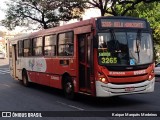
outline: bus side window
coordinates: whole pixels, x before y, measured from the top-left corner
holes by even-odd
[[[43,54],[43,49],[42,51],[43,45],[43,41],[42,37],[37,37],[39,38],[34,38],[33,41],[33,55],[38,56],[44,55]]]
[[[18,57],[19,57],[23,56],[23,41],[18,41]]]
[[[12,58],[12,44],[9,44],[9,58]]]
[[[50,36],[45,36],[45,37],[44,41],[45,39],[44,44],[45,44],[44,47],[44,55],[47,56],[55,56],[56,54],[56,35],[48,35]]]
[[[26,39],[28,40],[24,40],[23,44],[24,46],[23,53],[24,51],[23,55],[24,53],[24,57],[31,56],[32,54],[32,43],[30,39]]]
[[[60,33],[58,36],[58,55],[61,56],[73,56],[74,51],[74,47],[73,44],[74,46],[73,41],[73,32],[68,32],[64,33]]]

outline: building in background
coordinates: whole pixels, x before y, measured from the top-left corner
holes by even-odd
[[[4,55],[5,58],[6,56],[6,42],[4,38],[0,37],[0,53]]]
[[[1,49],[5,54],[5,57],[8,58],[9,52],[9,42],[8,44],[9,40],[9,39],[13,38],[15,34],[11,32],[6,32],[5,36],[2,37],[2,41],[0,41],[2,46]]]

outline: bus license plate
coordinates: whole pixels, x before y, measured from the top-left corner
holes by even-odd
[[[131,92],[135,90],[135,88],[133,87],[126,87],[125,90],[127,92]]]

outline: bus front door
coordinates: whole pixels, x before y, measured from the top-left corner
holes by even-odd
[[[92,68],[90,63],[92,63],[90,62],[94,59],[90,59],[92,58],[90,57],[94,55],[91,55],[92,47],[91,48],[91,43],[90,34],[89,33],[87,34],[82,34],[78,35],[78,49],[79,53],[78,51],[79,56],[78,54],[79,60],[79,88],[80,92],[91,93],[91,68]]]
[[[16,67],[17,56],[16,49],[16,45],[12,45],[12,67],[13,73],[12,74],[14,78],[17,78],[16,73],[17,70]]]

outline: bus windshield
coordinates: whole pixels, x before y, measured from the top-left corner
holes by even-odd
[[[126,66],[141,65],[151,63],[153,62],[153,47],[151,35],[149,32],[135,31],[109,31],[111,32],[102,33],[98,33],[98,60],[100,65],[121,66]]]

